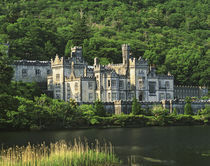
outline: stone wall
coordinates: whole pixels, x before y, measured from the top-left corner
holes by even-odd
[[[14,73],[13,80],[17,81],[30,82],[47,82],[47,75],[51,73],[50,61],[36,61],[22,60],[18,60],[16,61],[15,61],[13,65],[12,65],[14,69]]]
[[[184,101],[168,100],[164,100],[160,102],[138,102],[140,103],[142,108],[146,109],[146,110],[151,108],[155,105],[162,105],[164,109],[165,108],[167,109],[172,113],[175,107],[177,111],[177,113],[182,114],[184,113],[184,109],[185,103]],[[108,102],[104,102],[104,107],[107,112],[113,114],[120,114],[125,113],[123,114],[128,114],[131,112],[132,108],[132,101],[124,101],[118,100],[120,101]],[[195,101],[197,102],[192,102],[191,105],[194,113],[195,113],[199,110],[205,108],[205,107],[206,104],[210,105],[210,101]],[[85,104],[95,104],[92,102],[78,102],[78,105]]]

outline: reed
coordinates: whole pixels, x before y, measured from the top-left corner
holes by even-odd
[[[44,143],[37,145],[31,145],[30,143],[26,146],[20,146],[22,147],[17,146],[10,148],[6,149],[2,148],[0,154],[0,165],[3,166],[62,166],[102,166],[112,166],[119,165],[120,161],[115,155],[113,151],[113,147],[111,143],[107,144],[106,142],[102,147],[97,139],[96,143],[91,146],[88,145],[87,141],[83,142],[79,139],[75,139],[73,144],[68,144],[63,140],[55,143],[51,143],[48,147]]]

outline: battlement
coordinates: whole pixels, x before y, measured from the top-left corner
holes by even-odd
[[[18,65],[29,66],[50,66],[50,61],[45,61],[31,60],[16,60],[15,62],[14,60],[14,65]]]
[[[54,60],[52,58],[51,60],[51,64],[52,66],[59,65],[64,65],[64,59],[62,56],[60,59],[57,53],[56,56]]]
[[[82,76],[81,79],[83,81],[95,81],[95,76]]]

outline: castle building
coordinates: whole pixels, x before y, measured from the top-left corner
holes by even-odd
[[[94,58],[94,65],[90,66],[85,62],[82,56],[82,47],[76,47],[72,48],[71,57],[67,59],[60,58],[56,55],[55,59],[51,61],[51,70],[47,77],[48,90],[53,92],[54,98],[69,101],[70,98],[74,99],[78,102],[91,102],[99,99],[104,102],[111,102],[117,100],[121,100],[128,101],[135,97],[140,101],[159,101],[165,99],[174,99],[174,80],[173,76],[169,75],[157,75],[154,67],[149,67],[148,63],[141,57],[138,59],[130,57],[130,47],[126,44],[122,44],[122,63],[118,64],[110,64],[105,66],[100,64],[98,58]]]
[[[44,61],[22,60],[16,60],[13,65],[14,73],[13,80],[17,81],[30,82],[46,82],[47,75],[51,73],[51,65],[49,61]]]

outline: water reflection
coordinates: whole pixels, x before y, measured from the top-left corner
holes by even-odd
[[[40,143],[44,141],[48,144],[50,142],[55,142],[59,140],[63,139],[68,142],[70,141],[72,142],[74,138],[87,138],[91,142],[95,142],[95,139],[98,139],[101,143],[110,141],[115,147],[115,151],[118,156],[123,160],[126,166],[128,161],[134,163],[134,165],[142,165],[146,166],[155,165],[175,165],[184,166],[189,165],[193,166],[202,165],[208,165],[210,162],[210,145],[209,141],[210,133],[210,126],[195,126],[193,127],[163,127],[141,128],[133,128],[101,129],[90,129],[76,130],[54,131],[44,131],[22,132],[0,132],[0,144],[4,144],[4,146],[22,145],[26,145],[29,141],[34,144]]]

